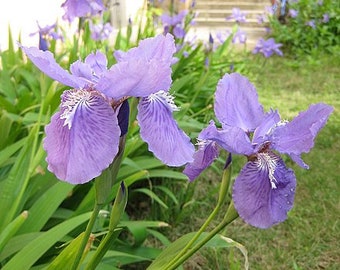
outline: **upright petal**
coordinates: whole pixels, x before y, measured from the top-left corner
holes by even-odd
[[[171,63],[173,55],[176,51],[176,48],[174,38],[171,34],[164,35],[160,33],[157,37],[147,38],[139,42],[138,47],[133,48],[126,52],[120,51],[115,51],[114,55],[117,61],[120,62],[130,61],[132,59],[143,59],[144,61],[157,60],[163,61],[167,63]]]
[[[261,228],[268,228],[276,224],[284,221],[287,217],[287,212],[292,208],[294,199],[296,184],[296,179],[293,170],[287,168],[281,158],[275,157],[272,153],[253,161],[249,161],[244,167],[235,181],[233,189],[233,198],[236,209],[243,220],[253,226]],[[272,184],[275,180],[275,185]]]
[[[199,143],[199,147],[198,149],[193,156],[194,160],[194,161],[186,165],[184,170],[183,173],[188,176],[189,180],[192,181],[198,177],[205,169],[211,165],[214,160],[218,157],[219,153],[219,149],[215,141],[202,141]]]
[[[145,97],[160,90],[169,90],[171,83],[171,71],[170,63],[166,63],[162,61],[155,60],[151,60],[147,62],[141,59],[132,59],[127,62],[121,62],[114,65],[100,79],[96,87],[96,89],[100,91],[107,96],[116,99],[122,98],[126,96]]]
[[[258,96],[255,87],[249,82],[247,78],[237,73],[233,73],[231,74],[225,74],[223,78],[218,83],[215,95],[215,103],[214,107],[216,116],[221,123],[231,126],[240,128],[247,132],[252,132],[261,122],[264,116],[263,106],[258,102]]]
[[[223,148],[229,152],[234,154],[247,155],[251,155],[254,151],[251,143],[249,138],[245,132],[241,128],[237,127],[226,127],[222,129],[217,129],[213,121],[211,121],[208,127],[203,130],[200,134],[199,139],[206,140],[210,140],[214,141]]]
[[[102,171],[110,165],[118,151],[118,147],[120,132],[118,124],[117,116],[109,104],[99,95],[92,95],[86,99],[79,101],[73,108],[73,120],[71,126],[65,124],[65,120],[62,116],[65,107],[61,107],[61,111],[54,114],[49,125],[45,127],[46,135],[44,142],[44,148],[47,154],[48,169],[56,175],[60,179],[73,184],[79,184],[87,182],[100,175]]]
[[[67,71],[65,70],[56,62],[52,53],[48,51],[42,51],[37,48],[33,47],[26,47],[20,45],[20,46],[29,59],[43,72],[50,77],[55,80],[65,85],[70,86],[76,88],[82,88],[86,84],[86,80],[77,77],[72,75]]]
[[[193,161],[194,147],[189,138],[178,126],[172,115],[172,113],[176,108],[169,94],[162,91],[146,98],[142,98],[138,106],[138,113],[137,118],[140,128],[140,134],[143,140],[148,143],[150,151],[154,153],[156,157],[169,166],[180,166]]]
[[[273,131],[272,142],[272,147],[281,153],[285,153],[291,156],[294,161],[303,168],[309,167],[305,164],[304,164],[300,157],[301,153],[305,152],[305,153],[309,152],[314,145],[314,140],[317,134],[320,130],[326,123],[329,117],[333,110],[333,107],[321,103],[310,105],[307,111],[302,112],[290,122],[284,125],[278,127]]]
[[[71,74],[77,77],[87,81],[89,83],[93,83],[96,79],[91,68],[89,64],[84,63],[79,60],[78,60],[71,64],[70,68]]]
[[[99,51],[95,52],[97,53],[92,53],[87,56],[85,60],[85,63],[89,65],[94,72],[95,76],[100,77],[101,77],[102,74],[107,71],[107,66],[108,62],[106,56],[102,53]]]
[[[273,130],[280,121],[281,119],[279,114],[278,111],[275,111],[271,110],[271,111],[267,113],[260,124],[255,130],[253,135],[252,142],[253,144],[260,145],[264,142],[268,140]]]

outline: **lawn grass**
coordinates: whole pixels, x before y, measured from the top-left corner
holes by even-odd
[[[338,243],[340,236],[340,203],[339,199],[340,183],[339,177],[340,167],[340,92],[338,84],[340,78],[339,57],[335,56],[322,56],[317,62],[306,59],[301,62],[284,58],[275,57],[270,59],[263,65],[255,65],[251,67],[249,75],[259,94],[259,99],[267,111],[269,108],[278,109],[282,118],[290,120],[297,115],[299,111],[306,110],[311,103],[323,102],[332,105],[335,109],[324,129],[320,132],[310,153],[302,155],[305,162],[310,166],[310,170],[304,170],[285,157],[286,165],[294,169],[298,181],[294,208],[285,222],[266,230],[257,229],[246,224],[239,218],[226,229],[224,234],[247,247],[249,259],[250,269],[328,269],[333,270],[340,269],[340,249]],[[173,239],[186,232],[197,230],[214,206],[216,202],[220,175],[211,169],[195,181],[195,192],[192,199],[193,203],[182,213],[181,221],[173,226],[167,233]],[[243,269],[243,257],[236,249],[231,252],[225,249],[204,249],[189,260],[185,265],[185,269]],[[235,157],[233,170],[236,175],[245,160],[243,157]],[[260,59],[255,57],[252,62],[257,63]]]

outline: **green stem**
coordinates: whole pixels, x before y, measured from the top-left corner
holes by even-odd
[[[166,270],[173,270],[180,266],[182,264],[190,257],[201,248],[210,240],[217,234],[222,230],[229,224],[238,217],[238,214],[234,207],[234,205],[232,201],[231,203],[226,214],[220,224],[216,227],[200,242],[196,244],[193,248],[188,251],[180,258],[170,266],[167,266]]]
[[[80,262],[91,233],[96,220],[102,205],[95,203],[94,209],[92,213],[89,221],[86,228],[82,241],[77,253],[73,264],[71,270],[75,270],[78,269]]]
[[[220,208],[221,205],[218,204],[214,209],[210,215],[206,220],[204,223],[196,233],[194,236],[186,245],[167,265],[165,269],[172,269],[167,267],[171,267],[171,265],[175,264],[177,260],[183,256],[189,249],[204,231],[211,222],[218,212]]]
[[[100,262],[103,257],[111,245],[112,242],[116,239],[117,235],[117,231],[109,231],[102,241],[101,242],[96,251],[96,252],[95,256],[92,257],[90,261],[87,265],[85,269],[85,270],[89,270],[96,269],[96,267]]]
[[[177,260],[187,253],[190,248],[197,240],[211,222],[218,212],[223,204],[225,200],[227,192],[229,188],[231,173],[231,155],[230,157],[229,155],[227,164],[225,169],[224,169],[221,183],[219,193],[218,201],[216,206],[212,212],[204,223],[196,233],[194,236],[186,245],[175,257],[175,258],[171,260],[167,266],[167,267],[171,267],[171,265],[176,263]]]

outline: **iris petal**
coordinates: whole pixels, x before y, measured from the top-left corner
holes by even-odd
[[[223,78],[218,83],[215,95],[215,103],[214,107],[216,116],[221,123],[231,126],[238,127],[247,132],[252,132],[261,122],[264,116],[263,106],[258,102],[258,96],[255,87],[251,84],[247,78],[237,73],[233,73],[231,74],[225,74]]]
[[[333,111],[333,107],[325,104],[320,103],[311,105],[306,111],[302,112],[290,122],[284,125],[277,127],[273,132],[272,141],[273,141],[272,145],[274,149],[282,153],[287,153],[285,154],[291,155],[292,159],[297,162],[297,164],[304,168],[308,167],[300,158],[301,153],[305,152],[305,153],[309,152],[314,145],[314,140],[316,136],[319,131],[326,123],[328,118]]]
[[[172,115],[174,105],[169,101],[169,97],[163,93],[155,94],[147,98],[142,98],[138,106],[138,113],[137,118],[140,128],[140,134],[143,140],[148,143],[150,151],[154,153],[156,157],[169,166],[180,166],[192,161],[193,161],[194,147],[190,141],[190,139],[178,126]]]
[[[171,67],[173,55],[176,50],[175,44],[173,36],[169,34],[165,36],[161,34],[153,38],[148,38],[141,41],[137,47],[133,48],[126,52],[118,51],[114,53],[118,63],[113,65],[110,69],[99,81],[99,82],[96,88],[109,97],[119,99],[125,96],[144,97],[148,96],[161,90],[167,91],[170,87],[172,81],[171,78]]]
[[[26,47],[19,45],[31,61],[43,72],[53,79],[65,85],[70,86],[76,88],[82,88],[86,84],[86,80],[77,77],[71,74],[65,70],[56,62],[52,53],[48,51],[42,51],[34,47]]]
[[[121,51],[117,51],[113,54],[118,62],[128,61],[139,58],[145,61],[149,61],[153,59],[166,62],[171,63],[173,55],[176,51],[175,43],[174,38],[171,34],[163,35],[161,34],[153,38],[147,38],[143,40],[139,43],[138,47],[133,48],[126,52]]]
[[[61,116],[63,111],[57,113],[52,116],[51,123],[45,127],[46,135],[44,142],[44,148],[47,154],[48,169],[56,175],[60,179],[73,184],[79,184],[87,182],[101,174],[101,172],[110,165],[118,151],[120,131],[116,114],[108,103],[99,95],[92,95],[89,99],[82,102],[76,106],[71,127],[65,125],[65,121]],[[61,107],[62,111],[65,108]]]
[[[237,127],[232,127],[226,126],[221,129],[217,129],[213,121],[211,121],[208,127],[203,130],[200,134],[199,139],[206,140],[210,140],[214,141],[223,148],[229,152],[235,154],[247,155],[251,155],[254,151],[248,136],[241,128]]]
[[[210,141],[208,142],[204,142],[200,144],[199,145],[199,149],[195,152],[194,157],[193,155],[194,161],[191,163],[187,164],[183,172],[184,174],[188,176],[189,180],[192,181],[200,175],[207,167],[211,165],[213,161],[217,158],[219,154],[219,150],[217,145],[214,141]]]
[[[95,52],[97,53],[92,53],[87,56],[85,60],[85,63],[89,65],[96,75],[96,76],[100,77],[102,73],[106,72],[107,70],[107,66],[108,62],[106,56],[102,53],[99,51]]]
[[[296,179],[293,170],[287,168],[281,158],[276,157],[274,169],[270,164],[267,168],[259,165],[258,161],[249,161],[244,167],[235,181],[233,189],[233,198],[236,209],[243,220],[253,226],[261,228],[268,228],[276,224],[284,221],[287,217],[287,212],[292,208],[294,199],[296,184]],[[273,179],[275,179],[275,188],[272,184]],[[273,162],[273,160],[268,160],[268,162]],[[273,157],[272,152],[269,156]],[[275,171],[270,172],[273,168]]]
[[[89,80],[87,81],[92,82],[95,80],[95,77],[90,66],[90,65],[87,64],[82,62],[79,60],[77,60],[77,61],[71,64],[70,69],[71,73],[76,76],[85,80]]]
[[[169,90],[171,83],[171,70],[170,63],[166,63],[162,61],[155,60],[151,60],[147,62],[141,59],[132,59],[127,62],[121,62],[114,65],[110,68],[110,70],[103,75],[98,82],[96,88],[107,96],[116,99],[120,99],[126,96],[145,97],[160,90]]]

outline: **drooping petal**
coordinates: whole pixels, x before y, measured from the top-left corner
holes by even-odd
[[[163,61],[166,63],[171,63],[173,55],[176,51],[176,48],[174,38],[171,34],[164,35],[160,34],[155,37],[143,39],[139,44],[138,47],[132,48],[126,52],[121,51],[117,51],[113,54],[118,62],[124,62],[129,61],[133,59],[142,59],[146,61],[154,60]]]
[[[269,152],[266,156],[258,157],[258,160],[248,162],[244,167],[235,181],[233,189],[233,198],[236,209],[243,220],[253,226],[261,228],[268,228],[276,224],[284,221],[287,217],[287,212],[292,208],[294,199],[296,184],[296,179],[293,170],[287,168],[281,158]]]
[[[223,148],[229,152],[234,154],[247,155],[251,155],[254,151],[251,143],[249,138],[245,132],[241,128],[237,127],[225,127],[222,129],[217,129],[213,121],[211,121],[208,127],[203,130],[202,131],[199,136],[199,139],[206,140],[210,140],[214,141]]]
[[[160,90],[169,90],[171,83],[171,71],[170,63],[166,63],[162,61],[155,60],[151,60],[147,62],[141,59],[132,59],[127,62],[121,62],[114,65],[100,79],[96,87],[96,89],[100,91],[107,96],[118,100],[126,96],[145,97]]]
[[[77,77],[72,75],[67,71],[65,70],[56,62],[52,53],[48,51],[42,51],[37,48],[33,47],[27,47],[19,45],[28,57],[40,70],[53,79],[65,85],[70,86],[76,88],[82,88],[86,84],[86,80]]]
[[[247,132],[252,132],[261,122],[264,116],[263,106],[258,102],[258,96],[255,87],[251,84],[247,78],[237,73],[233,73],[231,74],[225,74],[223,78],[218,83],[215,95],[215,103],[214,108],[216,116],[221,123],[231,126],[240,128]]]
[[[184,170],[183,173],[188,176],[189,180],[192,181],[198,177],[205,169],[211,165],[214,160],[218,157],[219,153],[219,149],[217,145],[214,141],[203,141],[199,143],[199,147],[198,149],[193,156],[194,160],[193,162],[186,165]]]
[[[301,153],[305,153],[309,152],[314,145],[314,140],[317,134],[320,130],[326,123],[329,117],[333,110],[333,107],[321,103],[310,105],[307,111],[302,112],[290,122],[284,125],[277,127],[273,132],[272,141],[272,145],[274,149],[282,153],[290,155],[297,164],[304,168],[308,168],[308,166],[302,161],[300,157]]]
[[[109,104],[99,95],[92,95],[77,101],[68,113],[73,113],[72,121],[71,125],[66,124],[67,117],[62,117],[67,107],[61,106],[61,111],[54,114],[49,125],[45,127],[46,135],[44,142],[44,148],[47,154],[48,169],[56,175],[60,179],[73,184],[79,184],[87,182],[100,175],[102,171],[110,165],[118,151],[118,147],[120,132],[118,124],[117,116]]]
[[[164,163],[170,166],[180,166],[193,161],[193,155],[195,151],[193,144],[190,142],[190,138],[180,129],[172,115],[172,113],[176,108],[172,100],[172,97],[167,93],[161,91],[146,98],[142,98],[139,103],[137,119],[140,127],[140,134],[143,140],[148,143],[149,149],[159,159]]]

